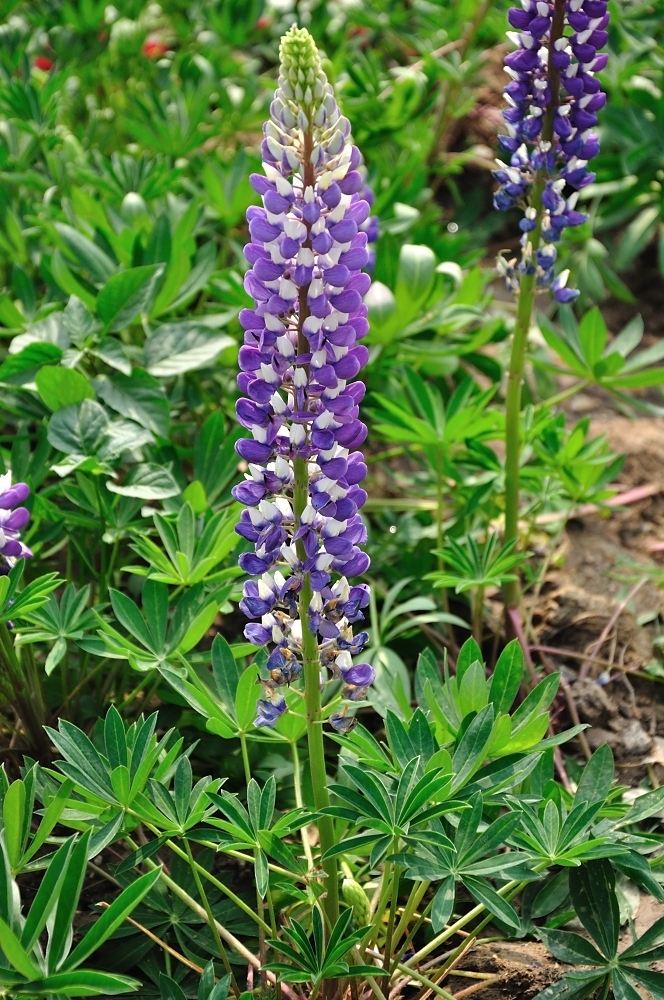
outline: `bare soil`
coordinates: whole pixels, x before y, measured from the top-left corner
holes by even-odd
[[[586,511],[568,522],[554,566],[547,574],[531,616],[538,646],[544,647],[543,658],[562,670],[568,682],[581,721],[592,726],[587,735],[592,748],[608,741],[614,751],[622,779],[634,783],[642,778],[646,767],[660,771],[664,762],[664,706],[659,644],[664,626],[664,421],[651,418],[629,418],[601,413],[592,418],[593,432],[604,434],[615,451],[627,456],[617,489],[627,502],[610,511]],[[573,409],[580,411],[585,405],[580,398]]]

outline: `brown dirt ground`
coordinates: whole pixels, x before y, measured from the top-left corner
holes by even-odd
[[[614,450],[626,456],[618,492],[644,487],[653,494],[607,512],[584,512],[568,522],[554,566],[547,574],[531,612],[536,644],[559,652],[545,654],[554,667],[561,668],[571,688],[581,721],[594,727],[587,734],[591,747],[607,741],[613,747],[623,781],[641,780],[644,765],[658,769],[660,782],[664,773],[664,703],[660,678],[650,674],[658,671],[658,642],[664,630],[664,421],[648,418],[628,418],[604,413],[593,417],[593,432],[604,434]],[[574,408],[578,412],[584,404],[580,398]]]

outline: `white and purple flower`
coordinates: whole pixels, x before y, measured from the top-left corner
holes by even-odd
[[[363,698],[375,675],[368,664],[353,665],[351,655],[361,652],[368,636],[352,633],[370,599],[367,585],[347,582],[368,570],[369,558],[362,549],[367,532],[359,512],[367,497],[360,484],[367,472],[360,448],[367,433],[358,411],[366,387],[356,379],[369,354],[361,341],[369,329],[364,297],[369,287],[370,239],[374,234],[361,155],[352,142],[349,121],[341,115],[311,35],[295,26],[282,39],[280,76],[262,146],[264,174],[251,177],[264,205],[248,209],[250,239],[244,253],[250,264],[244,286],[256,304],[239,315],[245,334],[240,356],[238,420],[252,435],[239,441],[236,448],[248,465],[245,481],[234,488],[234,497],[245,506],[237,531],[254,546],[240,557],[240,565],[252,578],[245,584],[241,609],[251,621],[244,633],[251,642],[269,649],[264,699],[259,701],[256,725],[272,726],[286,708],[279,688],[298,679],[303,665],[300,595],[305,584],[311,591],[307,623],[315,636],[322,669],[343,682],[343,696],[352,701]],[[341,729],[348,727],[345,710],[335,724]]]
[[[521,260],[501,258],[500,267],[510,288],[517,290],[521,273],[535,274],[538,285],[550,287],[557,301],[569,302],[579,294],[555,278],[556,246],[565,228],[582,224],[587,217],[576,209],[577,192],[595,179],[587,164],[600,151],[596,132],[597,114],[607,99],[595,75],[605,67],[608,56],[598,52],[607,42],[607,0],[521,0],[521,7],[510,8],[508,17],[514,31],[508,33],[516,48],[505,58],[505,70],[511,79],[505,90],[507,134],[499,138],[510,157],[507,163],[500,161],[494,175],[500,185],[494,197],[494,207],[504,211],[519,205],[524,213],[520,223],[522,252]]]

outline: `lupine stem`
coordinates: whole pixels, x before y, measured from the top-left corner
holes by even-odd
[[[199,874],[225,895],[247,916],[269,933],[270,929],[269,925],[263,920],[238,896],[227,886],[194,859],[193,864]],[[190,862],[186,851],[170,838],[164,843],[173,853],[189,864]],[[156,835],[160,836],[160,831],[150,823],[144,822],[145,827]],[[140,819],[140,815],[132,810],[127,810],[130,814]],[[246,859],[253,862],[253,858]]]
[[[12,636],[6,624],[0,622],[0,666],[8,680],[11,687],[16,713],[19,717],[33,748],[41,759],[48,759],[50,752],[50,745],[43,729],[44,719],[40,715],[43,710],[39,697],[31,698],[24,689],[25,681]]]
[[[202,883],[192,851],[188,840],[185,837],[185,847],[191,872],[208,919],[208,924],[216,944],[218,952],[224,966],[226,972],[230,976],[234,992],[239,995],[239,990],[224,946],[213,913],[210,903]]]
[[[294,790],[296,805],[301,810],[304,806],[304,802],[302,792],[301,767],[298,749],[296,740],[292,742],[292,748],[293,772]],[[306,827],[302,827],[300,833],[304,852],[309,868],[313,868],[313,859],[311,846]]]
[[[416,912],[419,905],[427,891],[431,883],[427,881],[414,882],[414,884],[399,922],[395,930],[393,939],[395,944],[399,942],[405,931],[410,925],[412,919]]]
[[[384,950],[384,969],[389,973],[391,969],[393,938],[397,912],[399,887],[401,870],[399,866],[395,864],[393,868],[392,877],[392,890]]]
[[[299,600],[299,608],[302,636],[303,669],[310,773],[314,803],[317,810],[321,810],[329,806],[322,725],[320,682],[321,667],[317,642],[309,624],[309,610],[312,594],[309,574],[304,574]],[[326,873],[324,907],[330,928],[334,926],[339,915],[338,870],[336,859],[332,858],[322,862]],[[308,501],[308,479],[306,461],[297,458],[294,462],[294,510],[296,525],[300,522],[301,515]],[[332,820],[327,816],[320,816],[318,822],[321,856],[335,844]],[[304,551],[301,557],[304,562]]]
[[[302,649],[309,762],[314,804],[319,811],[329,806],[321,708],[321,666],[317,640],[311,628],[309,620],[310,606],[313,594],[309,572],[303,574],[298,604],[302,638]],[[295,458],[293,462],[293,510],[296,531],[300,526],[302,515],[309,501],[309,487],[308,464],[304,458]],[[339,915],[338,868],[336,858],[324,860],[326,894],[323,903],[330,929],[334,926]],[[304,330],[304,324],[309,314],[307,285],[299,290],[298,332],[298,354],[304,354],[309,350]],[[313,145],[313,137],[310,127],[303,136],[303,183],[305,187],[314,186],[315,176],[311,156]],[[318,822],[321,856],[335,843],[331,817],[319,816]],[[303,542],[299,540],[296,544],[297,555],[303,565],[307,559]],[[310,235],[303,244],[310,248]]]
[[[517,546],[520,490],[521,434],[521,414],[522,388],[528,335],[532,319],[536,286],[536,272],[534,263],[542,236],[543,212],[542,200],[546,178],[540,169],[533,184],[532,205],[535,212],[536,224],[530,239],[530,254],[533,264],[531,270],[521,276],[508,373],[505,424],[505,509],[504,540]],[[549,60],[551,95],[542,130],[542,141],[552,142],[554,115],[558,104],[560,79],[552,58]],[[549,53],[553,52],[556,41],[561,37],[564,26],[565,0],[556,0],[549,43]],[[505,582],[503,589],[505,609],[519,607],[521,592],[519,579]]]
[[[482,904],[478,904],[454,923],[448,926],[414,954],[408,960],[404,965],[410,972],[410,966],[419,963],[438,947],[462,929],[473,920],[486,912],[486,907]],[[497,891],[500,896],[508,897],[526,886],[526,882],[511,881]]]

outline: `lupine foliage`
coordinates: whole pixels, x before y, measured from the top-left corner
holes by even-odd
[[[538,603],[566,521],[580,510],[603,507],[616,491],[623,459],[565,401],[583,391],[624,413],[659,414],[664,350],[639,317],[632,291],[661,271],[662,99],[657,5],[593,0],[433,3],[219,0],[10,2],[0,29],[0,376],[3,417],[0,459],[0,995],[44,998],[133,994],[149,1000],[452,998],[500,988],[501,982],[472,963],[475,943],[498,937],[538,939],[559,964],[536,999],[664,997],[662,919],[638,935],[627,906],[636,893],[662,905],[662,791],[655,762],[620,785],[608,745],[590,753],[574,701],[575,671],[566,657],[564,678],[530,645]],[[609,295],[634,308],[627,322],[599,308]],[[612,671],[587,659],[590,682],[611,683]]]

